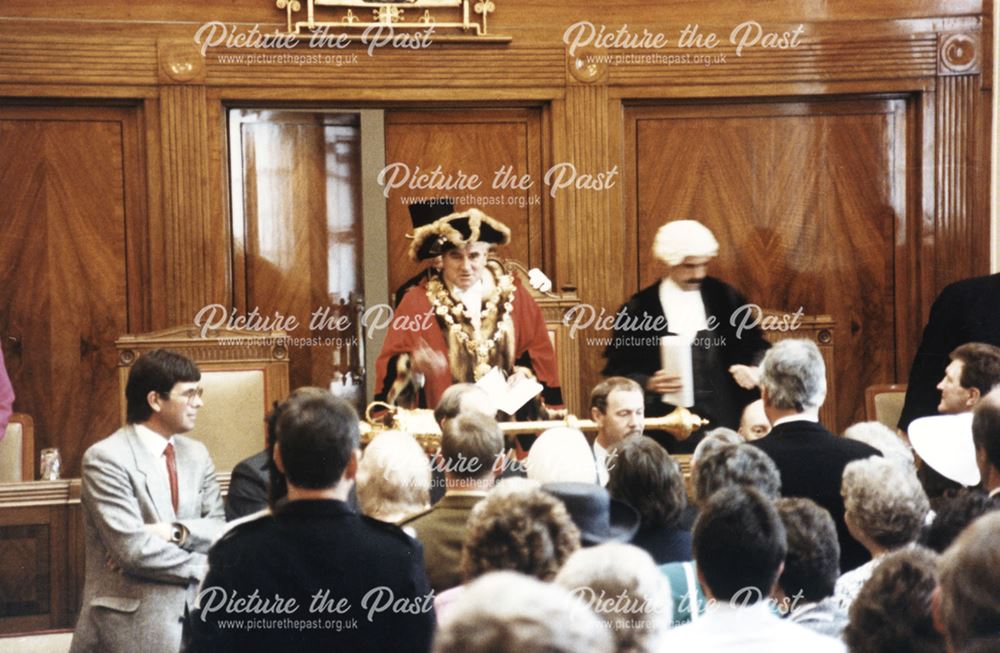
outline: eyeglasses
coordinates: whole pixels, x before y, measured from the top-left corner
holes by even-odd
[[[193,403],[196,398],[200,399],[203,396],[204,388],[199,386],[199,387],[189,389],[176,396],[181,399],[182,399],[188,403]],[[173,398],[175,397],[172,392],[170,393],[161,393],[162,396]]]

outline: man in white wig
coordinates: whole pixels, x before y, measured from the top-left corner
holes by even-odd
[[[756,366],[769,346],[759,328],[738,330],[741,320],[732,316],[748,302],[735,288],[706,274],[708,265],[718,255],[718,243],[710,230],[695,220],[676,220],[664,224],[657,232],[653,246],[654,256],[666,266],[663,277],[631,297],[618,312],[614,337],[605,350],[607,362],[602,374],[625,376],[637,381],[645,390],[645,416],[661,416],[673,410],[674,406],[663,401],[661,395],[681,390],[681,378],[661,368],[660,336],[677,335],[691,343],[694,392],[693,412],[710,420],[710,428],[722,426],[737,429],[744,406],[757,398],[756,388],[758,377]],[[701,437],[697,435],[680,444],[669,434],[649,432],[672,452],[690,451]]]

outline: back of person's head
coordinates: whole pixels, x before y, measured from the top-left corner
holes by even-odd
[[[945,636],[952,651],[963,651],[977,639],[996,638],[1000,630],[1000,545],[1000,513],[993,512],[978,519],[966,529],[941,557],[939,565],[940,583],[939,617],[946,631]]]
[[[460,600],[442,618],[433,649],[434,653],[610,653],[614,650],[612,637],[599,618],[563,587],[511,572],[494,572],[481,577],[466,587]]]
[[[899,465],[905,470],[911,473],[915,473],[916,469],[913,453],[910,447],[897,433],[887,426],[877,421],[868,421],[852,424],[843,433],[844,437],[867,444],[878,450],[885,458]]]
[[[779,409],[792,410],[802,412],[819,408],[825,399],[826,391],[825,364],[818,348],[812,341],[803,339],[785,339],[773,345],[766,353],[760,367],[760,385],[766,404]]]
[[[590,408],[596,408],[602,413],[607,413],[608,398],[612,392],[618,391],[643,393],[642,387],[635,381],[626,377],[618,376],[612,376],[603,380],[594,387],[591,393],[590,400]]]
[[[735,486],[722,489],[715,493],[703,504],[693,532],[692,548],[699,573],[713,598],[720,601],[730,601],[742,605],[748,605],[770,597],[786,554],[786,537],[784,527],[771,499],[754,488]]]
[[[310,394],[289,398],[287,404],[278,420],[277,429],[279,455],[288,484],[307,489],[324,489],[332,487],[339,483],[358,446],[359,438],[359,420],[354,408],[345,401],[324,392],[320,395]]]
[[[495,419],[489,416],[477,413],[468,413],[446,421],[442,429],[441,452],[444,462],[446,475],[453,478],[473,480],[487,478],[493,475],[495,466],[503,452],[503,435]]]
[[[638,547],[620,543],[606,543],[595,547],[580,549],[570,556],[555,578],[555,583],[564,587],[589,606],[615,636],[617,653],[638,653],[657,650],[659,639],[672,623],[672,603],[669,583],[649,554]]]
[[[686,490],[682,474],[676,462],[662,447],[650,438],[632,438],[622,442],[613,449],[609,457],[609,477],[607,489],[611,496],[630,505],[639,512],[644,527],[670,527],[675,525],[687,505]]]
[[[1000,507],[980,488],[962,488],[953,495],[940,498],[936,505],[934,521],[925,529],[921,542],[937,553],[943,553],[966,527],[981,516]]]
[[[394,522],[423,509],[430,504],[430,489],[432,478],[431,467],[424,450],[410,434],[398,431],[388,431],[378,434],[366,447],[359,465],[356,481],[358,502],[364,514],[380,520]]]
[[[588,483],[598,483],[597,470],[593,451],[582,432],[574,428],[561,426],[548,429],[541,433],[530,449],[525,464],[528,478],[543,484],[571,482]]]
[[[732,445],[744,443],[743,437],[737,432],[727,427],[718,427],[707,432],[701,440],[696,446],[692,454],[691,461],[691,466],[692,470],[696,467],[701,460],[710,453],[727,445]]]
[[[882,457],[873,456],[866,459],[853,461],[846,466],[843,473],[841,492],[844,500],[845,518],[881,548],[894,549],[915,541],[920,533],[930,507],[926,494],[915,475],[904,471],[897,465]]]
[[[754,488],[772,499],[779,497],[781,486],[780,473],[772,459],[764,452],[756,446],[744,443],[722,447],[704,456],[692,470],[693,497],[695,504],[702,504],[716,492],[724,488],[736,485]]]
[[[852,653],[945,653],[944,639],[934,628],[931,606],[933,595],[937,586],[937,555],[920,546],[894,552],[883,557],[861,589],[849,609],[849,622],[844,631],[844,639]]]
[[[976,388],[981,396],[988,394],[1000,381],[1000,347],[980,342],[970,342],[960,346],[951,352],[950,359],[962,361],[962,370],[959,380],[960,385],[967,389]]]
[[[808,498],[780,498],[775,504],[786,531],[787,550],[784,568],[779,579],[779,585],[788,598],[799,596],[806,602],[818,602],[833,594],[839,571],[840,548],[835,524],[829,512]]]
[[[466,582],[492,571],[515,571],[544,580],[551,580],[568,557],[580,547],[580,533],[562,502],[539,488],[521,483],[502,483],[473,508],[467,521],[461,559],[462,575]]]
[[[995,469],[996,473],[1000,474],[1000,388],[989,393],[977,403],[973,411],[973,422],[972,426],[973,438],[976,449],[984,452],[987,465]],[[987,472],[988,468],[979,471]],[[986,481],[985,475],[982,480]]]
[[[495,417],[495,410],[492,410],[492,403],[487,393],[480,387],[471,383],[457,383],[448,387],[442,394],[437,405],[434,410],[435,421],[439,424],[456,417],[462,413],[477,412],[491,417]]]
[[[178,382],[198,382],[201,377],[200,371],[195,363],[183,355],[173,351],[164,349],[157,349],[142,354],[130,368],[125,390],[127,409],[127,422],[133,424],[147,422],[154,412],[148,401],[149,392],[155,392],[163,396],[167,396]]]
[[[287,481],[285,476],[277,467],[274,461],[274,447],[277,442],[277,427],[280,416],[290,404],[291,400],[298,401],[306,397],[320,397],[328,395],[328,391],[318,387],[305,386],[294,389],[289,396],[281,402],[275,401],[271,411],[266,417],[266,447],[269,455],[268,466],[269,477],[268,492],[268,503],[273,509],[281,499],[287,497]]]

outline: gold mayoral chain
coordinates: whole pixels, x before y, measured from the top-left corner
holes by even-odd
[[[484,299],[480,322],[481,328],[477,330],[473,326],[471,314],[463,302],[457,301],[439,279],[433,277],[428,283],[428,290],[436,314],[442,318],[447,325],[448,329],[475,359],[474,377],[477,381],[493,367],[492,361],[498,345],[506,332],[512,332],[512,302],[516,288],[512,276],[504,272],[500,265],[491,261],[487,266],[497,280],[496,292]],[[497,324],[491,336],[484,337],[482,325],[491,322]],[[455,318],[463,319],[460,324]]]

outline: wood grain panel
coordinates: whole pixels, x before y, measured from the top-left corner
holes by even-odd
[[[162,157],[163,211],[162,222],[156,225],[153,236],[162,246],[162,253],[158,252],[154,261],[165,282],[169,294],[165,297],[167,322],[172,325],[191,323],[198,311],[206,305],[221,302],[227,305],[230,295],[229,237],[224,220],[212,212],[208,191],[210,162],[206,98],[205,88],[201,86],[163,86],[160,90],[160,136]]]
[[[893,208],[904,189],[895,188],[894,169],[906,143],[896,142],[897,122],[906,119],[903,100],[785,102],[775,104],[645,108],[630,109],[629,119],[636,121],[635,201],[637,220],[638,288],[647,285],[663,274],[664,268],[652,258],[650,247],[655,228],[670,219],[695,218],[712,228],[720,242],[720,255],[710,272],[734,285],[756,304],[792,312],[801,307],[806,314],[831,314],[837,325],[838,420],[831,428],[840,428],[863,418],[863,387],[895,376],[894,327],[895,284],[893,258],[897,217]]]
[[[5,506],[0,517],[0,633],[5,633],[58,628],[69,625],[65,610],[66,566],[66,511],[64,506],[52,505],[36,505],[19,507]]]
[[[549,199],[545,193],[541,138],[541,109],[470,109],[462,111],[390,111],[385,114],[386,165],[402,164],[415,181],[418,167],[422,173],[430,173],[440,166],[442,177],[451,176],[456,183],[460,174],[480,177],[479,189],[439,186],[435,189],[401,187],[390,190],[387,200],[387,218],[389,282],[391,292],[424,267],[408,259],[410,240],[405,237],[413,231],[407,205],[414,199],[448,196],[456,199],[456,209],[476,207],[506,224],[512,231],[511,243],[497,251],[500,256],[516,259],[530,266],[543,266],[542,255],[544,247],[541,225],[542,207]],[[529,175],[533,185],[528,190],[494,187],[495,172],[503,166],[512,167],[514,177]]]
[[[72,34],[52,35],[15,33],[5,34],[0,52],[0,81],[8,83],[87,84],[151,84],[156,82],[156,52],[154,40],[117,35],[113,37]],[[58,47],[52,46],[58,40]]]
[[[60,447],[66,474],[77,474],[83,450],[117,426],[117,387],[112,378],[115,365],[114,340],[128,329],[129,301],[126,232],[130,221],[141,224],[143,217],[125,213],[132,204],[126,196],[126,183],[134,183],[133,172],[125,170],[130,148],[136,148],[134,111],[96,108],[32,109],[0,107],[0,188],[6,199],[0,219],[5,236],[0,246],[0,286],[14,290],[0,298],[0,332],[7,337],[8,366],[18,398],[15,406],[35,418],[36,448]],[[137,271],[134,279],[140,286],[144,276]],[[134,235],[142,239],[142,228]]]
[[[334,375],[335,360],[348,361],[355,343],[347,344],[352,331],[318,327],[310,330],[310,319],[315,310],[334,306],[339,300],[360,292],[361,240],[359,165],[360,160],[358,119],[355,114],[234,110],[231,115],[231,146],[238,159],[233,169],[242,177],[234,185],[234,193],[242,186],[242,202],[234,202],[235,231],[240,239],[237,274],[242,279],[246,297],[239,297],[243,311],[257,307],[262,316],[294,316],[300,325],[289,334],[296,338],[339,338],[336,342],[292,346],[289,351],[291,387],[311,385],[328,386]]]

